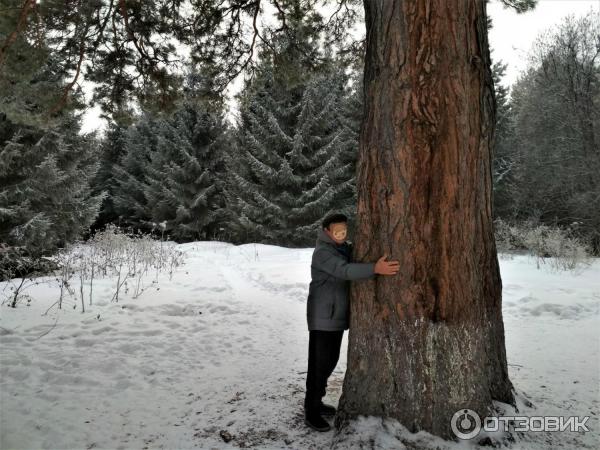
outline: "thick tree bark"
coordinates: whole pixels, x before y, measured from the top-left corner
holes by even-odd
[[[400,261],[400,274],[353,283],[350,295],[351,302],[348,365],[335,424],[339,428],[355,415],[393,416],[412,431],[425,430],[446,438],[453,438],[449,420],[458,409],[471,408],[483,417],[491,411],[493,399],[515,404],[511,384],[508,377],[501,306],[501,282],[493,231],[491,195],[491,157],[496,109],[487,37],[485,0],[365,0],[367,39],[363,122],[361,131],[357,179],[358,195],[355,261],[373,261],[384,253]]]

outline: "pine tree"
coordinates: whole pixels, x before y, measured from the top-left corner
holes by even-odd
[[[44,39],[40,39],[40,30],[25,30],[15,34],[15,25],[19,20],[21,3],[8,6],[3,2],[0,17],[0,34],[4,46],[6,36],[13,36],[9,47],[2,56],[4,60],[0,62],[0,110],[12,123],[41,128],[56,126],[69,112],[83,107],[83,96],[79,85],[72,85],[68,104],[59,114],[49,113],[61,100],[65,94],[64,75],[61,71],[61,65],[66,61],[59,55],[52,54]]]

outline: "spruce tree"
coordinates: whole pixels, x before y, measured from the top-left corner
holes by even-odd
[[[108,194],[103,201],[101,209],[96,221],[91,228],[96,229],[100,229],[109,223],[118,223],[118,218],[113,199],[115,195],[118,184],[117,178],[115,172],[115,168],[124,154],[125,150],[125,140],[127,127],[120,123],[115,121],[110,121],[105,134],[101,140],[99,148],[99,169],[93,182],[93,192],[99,192],[104,191]]]
[[[314,244],[315,235],[324,216],[335,211],[352,212],[355,196],[354,177],[357,134],[344,114],[348,113],[348,79],[343,70],[327,55],[319,55],[320,65],[305,65],[301,56],[292,57],[301,47],[306,55],[311,44],[304,33],[307,26],[299,16],[296,22],[289,21],[290,33],[283,39],[274,39],[268,47],[262,47],[260,67],[240,96],[240,113],[233,153],[234,157],[230,161],[229,202],[236,213],[237,220],[233,224],[238,239],[245,242],[259,242],[288,246],[309,246]]]
[[[228,216],[224,196],[224,166],[226,146],[226,126],[221,112],[212,111],[201,103],[186,101],[176,109],[172,118],[161,122],[161,126],[157,130],[157,151],[152,153],[147,178],[148,183],[145,193],[151,207],[150,212],[154,224],[165,222],[166,230],[173,239],[180,242],[214,238],[224,226]]]
[[[128,128],[125,134],[125,152],[114,167],[116,185],[112,199],[119,225],[149,232],[155,228],[152,223],[150,208],[145,193],[148,183],[146,178],[153,153],[157,151],[157,140],[156,131],[160,125],[160,120],[147,113],[142,113],[132,126]]]
[[[229,215],[225,202],[224,184],[226,151],[228,131],[224,116],[223,102],[219,95],[214,96],[210,84],[210,67],[199,72],[194,69],[186,77],[184,100],[177,105],[173,114],[160,116],[145,114],[124,134],[125,153],[115,168],[117,184],[113,200],[120,223],[138,229],[164,231],[171,238],[180,242],[202,239],[213,239],[227,224]]]
[[[85,235],[98,212],[100,202],[106,194],[101,191],[91,193],[90,184],[97,168],[95,135],[80,135],[80,116],[77,110],[82,108],[85,102],[78,86],[68,86],[59,66],[63,61],[60,55],[52,53],[45,40],[40,38],[39,30],[23,30],[15,33],[15,23],[20,13],[19,8],[7,8],[0,14],[0,35],[9,36],[0,52],[0,242],[11,247],[19,247],[17,253],[33,256],[31,268],[38,266],[35,260]],[[68,96],[66,100],[58,112],[52,108]],[[28,273],[26,268],[21,274]]]
[[[492,69],[492,74],[494,82],[496,107],[496,124],[492,160],[493,182],[493,213],[495,218],[511,219],[515,212],[514,197],[516,193],[515,179],[517,159],[513,112],[508,97],[508,88],[502,84],[502,79],[508,66],[500,61],[493,64]]]
[[[358,159],[358,146],[360,130],[360,126],[363,115],[363,75],[362,68],[364,64],[363,58],[359,55],[357,60],[355,60],[351,66],[349,77],[350,84],[347,88],[347,93],[344,97],[340,117],[342,124],[348,131],[351,134],[354,144],[346,153],[344,162],[349,165],[351,169],[347,176],[351,181],[351,191],[339,201],[345,206],[339,208],[339,211],[346,215],[349,219],[348,228],[352,237],[355,233],[357,198],[356,179],[356,167]],[[343,63],[342,59],[339,63]]]
[[[73,115],[63,120],[60,126],[44,130],[11,122],[5,115],[0,114],[0,135],[7,137],[0,148],[0,240],[11,246],[24,247],[33,257],[45,254],[83,236],[97,216],[101,202],[106,193],[102,192],[92,195],[89,183],[98,168],[95,152],[95,139],[90,135],[79,136],[79,119]]]

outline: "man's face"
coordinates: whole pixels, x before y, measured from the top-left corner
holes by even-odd
[[[345,222],[335,223],[330,224],[328,232],[329,236],[337,243],[340,244],[344,242],[346,238],[347,234],[347,226]]]

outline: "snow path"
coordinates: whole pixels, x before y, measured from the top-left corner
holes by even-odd
[[[32,340],[55,322],[52,317],[39,318],[34,326],[11,317],[26,309],[32,316],[36,307],[2,308],[2,324],[22,332],[1,336],[1,397],[2,415],[0,448],[228,448],[218,433],[225,429],[236,437],[229,447],[238,449],[240,445],[286,445],[285,440],[297,449],[326,443],[329,436],[312,434],[303,424],[302,414],[308,339],[305,321],[305,287],[298,282],[282,297],[275,285],[265,284],[264,278],[251,271],[249,246],[225,246],[226,252],[188,251],[187,265],[169,282],[162,279],[159,291],[146,291],[137,299],[126,298],[117,303],[108,303],[110,287],[100,282],[95,288],[97,300],[84,319],[68,307],[62,310],[55,330],[38,340]],[[47,296],[46,309],[51,303],[51,290],[45,287],[32,294],[35,298]],[[282,271],[289,269],[276,257],[275,265]],[[300,289],[293,299],[293,288]],[[102,320],[94,319],[99,312]]]
[[[533,261],[525,257],[517,257],[511,260],[500,260],[503,283],[503,307],[509,375],[516,389],[525,394],[533,404],[534,408],[523,408],[520,415],[535,416],[591,416],[586,425],[593,431],[585,434],[575,433],[526,433],[523,437],[524,441],[531,441],[530,448],[600,448],[600,261],[595,259],[593,266],[581,272],[554,272],[536,269]]]
[[[333,432],[316,433],[306,428],[302,416],[308,343],[305,313],[312,249],[292,249],[256,244],[238,246],[215,242],[197,242],[178,246],[187,253],[186,266],[180,267],[171,280],[161,275],[158,290],[152,285],[137,299],[126,293],[118,303],[110,302],[113,280],[99,280],[94,286],[94,304],[81,315],[79,301],[66,300],[55,328],[43,337],[35,339],[55,323],[56,312],[40,315],[57,299],[58,288],[41,285],[31,288],[32,305],[0,309],[0,447],[29,449],[230,448],[330,448]],[[535,408],[523,408],[521,414],[593,415],[588,424],[596,433],[528,433],[515,448],[598,448],[598,436],[600,343],[599,338],[600,260],[580,275],[540,271],[526,258],[519,257],[501,261],[505,327],[510,376],[516,388],[534,403]],[[341,436],[334,448],[404,448],[413,442],[426,448],[464,448],[468,443],[453,446],[425,433],[411,435],[399,425],[375,419],[357,420],[354,435]],[[337,405],[346,364],[347,336],[345,332],[339,363],[329,383],[326,401]],[[224,429],[233,439],[226,444],[219,433]]]

